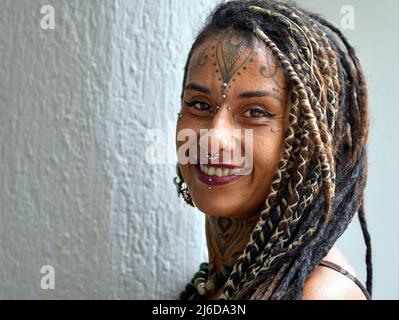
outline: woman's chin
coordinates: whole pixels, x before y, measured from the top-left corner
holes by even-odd
[[[211,216],[224,217],[231,217],[240,215],[240,212],[235,211],[237,210],[231,210],[235,207],[231,205],[231,201],[229,205],[226,205],[226,203],[217,203],[219,202],[212,200],[210,202],[208,198],[208,201],[194,201],[195,204],[198,209],[199,210],[207,215]]]
[[[243,214],[242,206],[236,204],[231,201],[218,201],[214,199],[210,200],[209,199],[205,200],[197,200],[193,199],[196,207],[200,211],[209,216],[222,217],[235,217],[246,216],[246,214]]]

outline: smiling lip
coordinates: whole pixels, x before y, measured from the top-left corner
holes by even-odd
[[[213,175],[211,176],[204,173],[200,170],[199,164],[196,164],[195,167],[198,179],[202,182],[206,184],[215,186],[216,185],[221,185],[229,183],[238,179],[242,177],[242,175],[234,175],[218,177],[219,176]],[[219,164],[217,165],[213,165],[216,167],[237,168],[237,166],[223,164]]]

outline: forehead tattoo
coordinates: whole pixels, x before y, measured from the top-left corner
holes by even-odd
[[[212,63],[215,71],[219,76],[221,94],[224,99],[227,97],[228,89],[231,85],[242,72],[247,69],[246,64],[254,62],[251,57],[254,53],[255,38],[248,32],[234,30],[230,30],[227,32],[222,34],[214,40],[209,42],[209,44],[202,50],[198,52],[194,58],[189,71],[190,75],[189,82],[192,76],[198,68],[207,65],[207,63]]]
[[[229,83],[235,81],[235,78],[241,74],[241,69],[246,70],[246,64],[249,60],[254,61],[250,58],[254,51],[254,38],[250,33],[241,31],[233,31],[231,30],[220,37],[216,45],[216,62],[213,64],[217,67],[216,72],[220,72],[221,90],[222,97],[225,99],[227,95]]]
[[[241,30],[229,30],[213,40],[209,42],[205,48],[194,54],[189,71],[190,77],[189,82],[197,69],[212,62],[216,72],[219,76],[220,86],[220,93],[223,99],[227,99],[228,90],[240,75],[247,70],[247,65],[254,62],[253,57],[257,56],[257,52],[255,52],[256,44],[256,39],[251,33]],[[272,88],[272,92],[281,93],[280,89],[284,89],[287,87],[282,87],[275,79],[278,69],[277,65],[268,54],[265,53],[266,61],[260,65],[258,72],[260,76],[267,79],[271,79],[277,86]]]

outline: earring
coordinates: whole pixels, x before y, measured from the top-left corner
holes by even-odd
[[[178,176],[174,177],[173,181],[176,187],[177,193],[179,197],[181,196],[187,204],[193,207],[195,207],[194,203],[193,202],[187,186],[182,177],[181,173],[179,169],[178,162],[176,165],[176,171],[177,175]]]

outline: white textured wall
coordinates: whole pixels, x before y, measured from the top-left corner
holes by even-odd
[[[179,107],[179,97],[185,59],[196,28],[213,1],[77,1],[1,0],[0,5],[0,208],[0,298],[175,298],[204,258],[203,214],[188,208],[177,196],[172,180],[175,174],[175,165],[149,166],[144,161],[146,128],[160,128],[166,131],[165,120],[174,121]],[[55,10],[56,30],[41,30],[40,24],[42,4],[52,4]],[[40,267],[47,264],[55,267],[55,290],[41,290],[40,285]]]
[[[0,299],[17,298],[71,299],[98,298],[175,298],[205,257],[205,249],[202,214],[190,208],[177,198],[172,180],[175,175],[174,165],[147,165],[144,160],[146,129],[159,128],[167,134],[167,120],[175,121],[185,58],[199,24],[217,1],[161,0],[86,0],[0,0]],[[386,61],[398,61],[393,22],[386,16],[396,11],[392,1],[384,1],[376,16],[373,1],[363,1],[357,13],[358,29],[346,33],[358,49],[370,81],[373,119],[370,143],[370,171],[366,206],[376,259],[375,284],[377,298],[397,298],[398,260],[397,245],[398,231],[397,172],[398,152],[395,148],[390,157],[380,157],[397,142],[397,90],[398,78],[392,75],[393,66]],[[362,281],[365,276],[363,259],[364,248],[357,220],[340,241],[341,247],[354,264]],[[344,3],[360,6],[360,2],[343,0],[339,2],[305,0],[299,1],[339,22],[339,9]],[[40,7],[50,3],[55,9],[55,30],[41,30],[40,25]],[[40,267],[48,264],[55,267],[55,290],[40,289]],[[382,47],[388,46],[386,59],[379,59]]]

